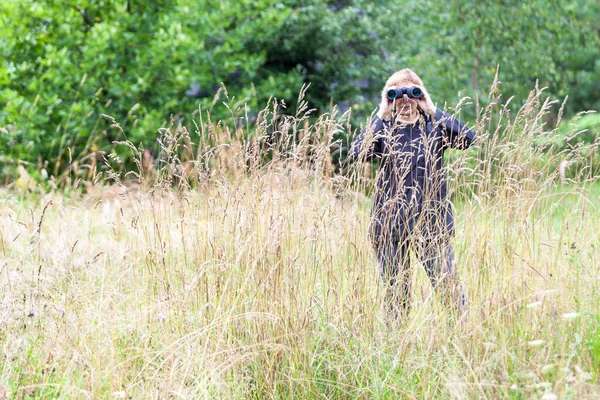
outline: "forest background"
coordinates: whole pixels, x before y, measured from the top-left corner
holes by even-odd
[[[456,105],[464,95],[474,100],[462,109],[461,118],[473,123],[481,106],[487,105],[490,86],[499,65],[500,92],[518,108],[535,86],[546,87],[547,96],[561,101],[568,95],[564,125],[580,111],[600,108],[600,4],[596,0],[458,1],[270,0],[155,0],[57,0],[47,1],[11,0],[0,3],[0,183],[13,182],[25,171],[39,181],[57,176],[75,160],[83,161],[119,153],[115,141],[128,140],[153,152],[157,149],[158,128],[174,124],[195,132],[199,120],[228,120],[230,124],[251,125],[270,98],[283,100],[293,115],[302,85],[311,84],[306,96],[315,118],[336,108],[341,113],[351,110],[351,128],[339,134],[339,139],[349,139],[379,104],[379,93],[388,75],[407,66],[421,75],[439,107]],[[600,130],[600,119],[596,113],[577,119],[578,129],[589,129],[577,139],[591,141]],[[129,153],[121,153],[126,164]]]
[[[187,0],[0,0],[0,399],[9,398],[406,399],[600,399],[600,116],[600,86],[600,3],[596,0],[397,1]],[[404,321],[390,321],[384,307],[385,291],[368,234],[376,165],[346,161],[345,150],[376,108],[384,81],[392,72],[408,66],[421,75],[435,102],[477,130],[477,142],[468,150],[445,153],[449,197],[455,209],[456,229],[453,248],[470,307],[461,319],[445,308],[417,256],[411,259],[413,309]]]

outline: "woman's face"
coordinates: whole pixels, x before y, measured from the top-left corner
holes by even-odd
[[[404,95],[393,100],[394,106],[395,111],[399,116],[407,118],[413,118],[418,115],[418,103],[417,99],[409,98],[407,94],[402,94]],[[416,84],[411,81],[404,79],[400,79],[392,82],[386,89],[387,90],[399,88],[404,87],[421,86]]]
[[[416,99],[410,98],[405,94],[400,98],[395,99],[395,108],[397,112],[401,115],[406,116],[411,116],[415,115],[418,111],[418,103]]]

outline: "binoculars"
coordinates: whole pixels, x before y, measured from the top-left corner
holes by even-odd
[[[393,89],[388,90],[387,94],[387,98],[391,100],[402,97],[405,93],[410,98],[416,99],[420,98],[423,92],[420,88],[416,87],[403,87],[399,88]]]

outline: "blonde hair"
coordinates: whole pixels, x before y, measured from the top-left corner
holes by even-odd
[[[410,85],[417,85],[424,88],[423,80],[418,76],[415,72],[408,68],[396,72],[387,79],[384,90],[389,87],[396,86],[396,87]]]

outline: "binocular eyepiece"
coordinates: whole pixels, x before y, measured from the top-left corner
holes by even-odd
[[[388,90],[387,95],[387,99],[394,100],[401,97],[405,94],[410,98],[416,99],[420,98],[423,92],[420,88],[416,87],[403,87],[399,88],[393,89]]]

